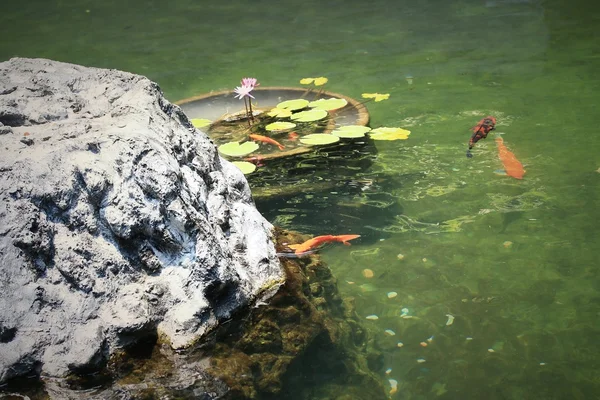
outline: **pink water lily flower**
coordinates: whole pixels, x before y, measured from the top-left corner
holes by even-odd
[[[253,98],[255,97],[250,94],[250,93],[254,88],[255,87],[242,85],[235,88],[234,91],[237,94],[233,97],[237,98],[242,99],[247,96]]]
[[[245,77],[241,81],[241,86],[236,87],[233,91],[237,94],[233,98],[243,99],[249,126],[250,128],[254,119],[254,115],[252,109],[252,103],[250,98],[255,99],[255,97],[250,93],[255,87],[259,85],[256,78]]]
[[[243,78],[241,82],[242,86],[251,87],[253,88],[259,86],[260,84],[258,83],[256,78],[252,78],[248,77],[247,78]]]

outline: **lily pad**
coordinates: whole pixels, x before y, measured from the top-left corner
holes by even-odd
[[[320,109],[313,109],[308,111],[304,111],[292,114],[291,119],[298,122],[311,122],[323,119],[328,115],[327,111]]]
[[[201,118],[196,118],[194,119],[190,119],[190,121],[194,127],[199,128],[207,126],[211,124],[213,122],[212,121],[207,119]]]
[[[307,145],[325,145],[334,143],[339,141],[340,139],[339,137],[334,135],[328,134],[310,134],[300,138],[300,142]]]
[[[287,131],[292,129],[297,126],[296,125],[295,123],[279,121],[277,122],[271,123],[265,126],[265,130],[272,132],[282,132]]]
[[[309,103],[309,101],[305,99],[292,99],[290,100],[284,101],[278,104],[277,104],[276,108],[287,109],[293,111],[305,108]]]
[[[355,138],[364,137],[367,132],[371,131],[371,128],[365,126],[359,125],[349,125],[345,126],[342,126],[330,133],[341,138]]]
[[[245,174],[249,174],[255,171],[256,169],[256,165],[252,163],[245,161],[233,161],[232,164],[233,164],[237,167]]]
[[[368,99],[373,98],[375,102],[379,102],[383,100],[385,100],[389,98],[390,94],[370,93],[363,93],[361,96]]]
[[[238,142],[232,142],[226,143],[218,147],[218,151],[224,155],[235,157],[239,157],[244,156],[253,152],[257,150],[259,146],[256,142],[248,141],[241,144]]]
[[[327,99],[321,99],[310,102],[308,106],[314,109],[320,109],[328,111],[334,110],[342,108],[348,104],[348,101],[342,98],[331,98]]]
[[[289,109],[274,107],[276,108],[271,109],[267,114],[268,116],[280,118],[286,118],[291,116],[293,112]]]
[[[370,131],[369,135],[372,139],[377,140],[404,140],[408,139],[408,135],[412,132],[401,128],[397,128],[381,127]]]
[[[313,83],[316,85],[314,86],[319,86],[323,85],[328,82],[328,78],[322,77],[318,77],[316,78],[304,78],[300,80],[300,83],[305,85]]]

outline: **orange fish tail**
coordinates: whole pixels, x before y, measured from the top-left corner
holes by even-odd
[[[348,243],[348,241],[349,241],[357,238],[361,236],[359,235],[337,235],[339,236],[334,236],[335,240],[338,241],[342,242],[343,244],[348,246],[352,244]]]
[[[509,151],[503,143],[503,139],[498,136],[495,140],[498,146],[498,154],[499,158],[503,164],[505,170],[507,175],[512,177],[516,179],[523,179],[524,174],[525,172],[521,163],[511,151]]]

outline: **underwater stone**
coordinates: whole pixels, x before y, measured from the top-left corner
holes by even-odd
[[[0,64],[0,146],[2,153],[0,169],[0,383],[13,377],[35,373],[52,376],[89,371],[104,365],[111,355],[143,338],[157,337],[174,348],[187,347],[235,311],[259,299],[268,287],[276,287],[284,278],[272,240],[272,227],[255,209],[244,174],[219,157],[215,147],[206,135],[194,128],[180,109],[165,99],[157,85],[144,77],[115,70],[98,69],[40,59],[15,58]]]
[[[210,354],[211,374],[226,383],[230,390],[222,399],[293,398],[369,399],[375,400],[387,398],[379,376],[375,371],[380,371],[383,365],[383,353],[373,349],[366,330],[361,325],[351,299],[340,300],[335,278],[317,254],[309,257],[283,259],[282,264],[287,276],[286,281],[270,302],[252,311],[243,324],[230,324],[220,327],[215,340],[202,349],[203,354]],[[276,228],[278,251],[283,251],[289,243],[298,243],[306,240],[295,233]]]

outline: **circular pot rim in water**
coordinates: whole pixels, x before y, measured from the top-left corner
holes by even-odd
[[[273,86],[271,87],[257,87],[252,92],[255,96],[260,108],[267,108],[274,107],[279,103],[283,101],[298,98],[302,98],[317,95],[319,99],[331,97],[345,99],[349,104],[339,109],[330,111],[334,123],[328,125],[324,133],[329,133],[334,130],[336,125],[359,125],[366,126],[369,121],[369,114],[367,108],[360,102],[350,97],[337,93],[299,87]],[[189,118],[205,118],[217,121],[227,115],[231,114],[232,110],[239,111],[240,100],[232,98],[236,92],[229,90],[211,92],[177,101],[176,105],[180,106]],[[301,146],[287,151],[262,155],[258,154],[254,156],[265,160],[301,154],[311,151],[311,147]]]

